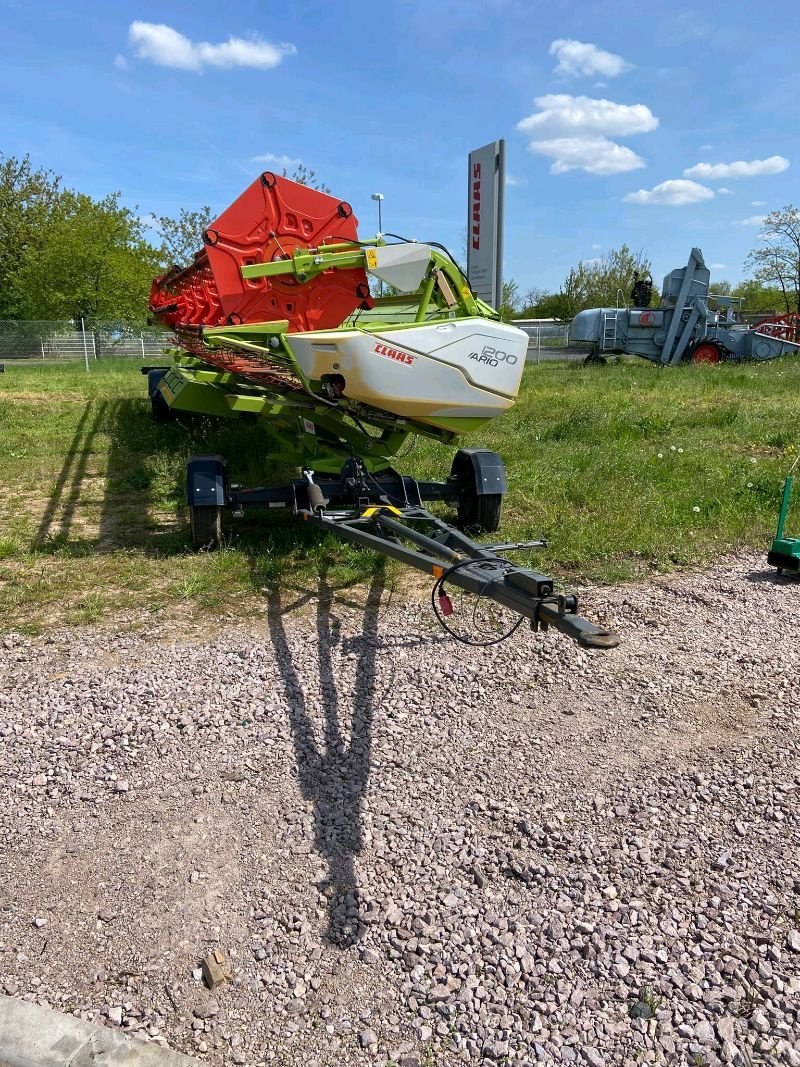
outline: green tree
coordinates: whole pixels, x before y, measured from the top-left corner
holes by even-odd
[[[633,251],[624,243],[619,249],[613,249],[600,258],[580,262],[569,271],[558,293],[551,293],[539,288],[531,288],[522,300],[523,317],[570,320],[581,310],[596,307],[615,307],[628,302],[636,275],[642,277],[650,273],[650,262],[643,251]]]
[[[732,288],[731,295],[741,301],[741,310],[746,313],[776,314],[782,310],[786,311],[782,291],[778,288],[766,285],[756,279],[747,279]]]
[[[520,316],[520,299],[519,286],[513,278],[503,282],[502,287],[501,305],[499,309],[501,318],[504,322],[508,322],[515,318]]]
[[[177,218],[151,214],[154,228],[161,238],[162,244],[160,250],[163,265],[167,268],[174,266],[183,267],[190,265],[195,255],[203,246],[203,235],[214,219],[210,207],[206,205],[195,211],[190,211],[182,208]]]
[[[633,251],[624,243],[619,249],[613,249],[598,259],[580,263],[570,273],[565,291],[574,295],[576,311],[594,307],[615,307],[624,305],[629,300],[635,276],[641,277],[650,273],[651,263],[642,250]]]
[[[35,255],[44,234],[47,222],[59,197],[60,179],[49,171],[33,168],[28,155],[20,159],[0,154],[0,319],[21,317],[21,309],[18,292],[14,280],[21,261]]]
[[[61,192],[39,237],[38,245],[33,252],[22,257],[12,282],[23,317],[34,319],[84,318],[88,320],[143,322],[146,316],[151,279],[159,268],[159,253],[144,239],[141,221],[133,211],[120,205],[118,192],[97,201],[84,194],[69,190]]]
[[[787,312],[800,312],[800,210],[792,205],[786,205],[781,209],[770,212],[765,218],[761,230],[762,245],[749,253],[744,267],[752,271],[755,279],[780,292],[783,306],[779,310]]]

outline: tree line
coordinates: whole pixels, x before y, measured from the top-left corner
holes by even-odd
[[[64,186],[60,177],[47,169],[35,169],[27,155],[20,159],[0,153],[0,319],[80,319],[137,325],[145,323],[152,277],[174,265],[185,266],[202,245],[202,235],[213,219],[208,205],[195,210],[182,209],[176,217],[150,215],[144,217],[122,204],[119,191],[98,199]],[[555,318],[568,321],[582,309],[629,302],[634,279],[649,274],[651,262],[643,250],[633,251],[626,245],[571,268],[557,293],[535,287],[523,293],[513,278],[503,285],[503,318]],[[789,205],[764,217],[760,245],[749,254],[745,267],[753,276],[737,285],[714,280],[711,291],[739,298],[744,312],[769,314],[800,311],[800,210]],[[312,171],[300,166],[288,177],[328,192]],[[653,303],[658,301],[658,286],[654,288]]]
[[[182,209],[177,217],[142,215],[122,204],[120,191],[97,199],[64,186],[61,177],[46,169],[34,167],[29,157],[18,158],[0,153],[0,320],[80,320],[141,326],[145,324],[152,278],[174,265],[186,266],[202,246],[202,235],[214,218],[208,205],[195,210]],[[325,190],[312,170],[299,165],[289,178]]]
[[[580,310],[597,307],[615,307],[630,302],[634,280],[649,275],[652,264],[643,250],[633,251],[625,244],[601,257],[580,263],[569,271],[557,293],[534,287],[523,293],[513,278],[503,285],[502,315],[507,320],[515,318],[553,318],[570,321]],[[744,266],[752,276],[735,285],[724,279],[711,279],[710,293],[733,297],[737,308],[744,313],[770,315],[800,312],[800,210],[791,205],[768,213],[763,222],[759,236],[761,244],[750,252]],[[652,304],[657,305],[660,295],[660,278],[653,287]]]

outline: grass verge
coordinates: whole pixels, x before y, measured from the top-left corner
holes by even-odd
[[[91,622],[128,609],[160,610],[170,605],[219,612],[249,611],[252,595],[290,583],[342,587],[370,580],[377,558],[276,514],[231,524],[223,552],[192,554],[183,509],[183,465],[192,451],[220,452],[229,458],[232,479],[249,485],[287,477],[270,463],[268,435],[263,427],[200,420],[184,426],[150,422],[145,383],[134,363],[99,362],[91,367],[7,365],[0,386],[0,627],[33,630],[74,622]],[[744,545],[766,548],[774,530],[783,475],[799,445],[800,359],[786,358],[765,364],[683,367],[665,370],[635,359],[603,367],[551,363],[527,367],[518,406],[469,443],[493,448],[504,456],[510,477],[501,535],[512,540],[548,536],[552,547],[531,557],[532,564],[575,579],[611,581],[704,561]],[[402,469],[419,477],[441,477],[448,473],[453,450],[420,440]],[[396,584],[405,572],[392,564],[386,574]]]

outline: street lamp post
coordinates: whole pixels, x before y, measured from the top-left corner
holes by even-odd
[[[371,199],[377,202],[378,208],[378,234],[382,233],[381,201],[382,202],[384,198],[382,193],[377,192],[372,194],[371,195]]]
[[[382,193],[377,192],[372,194],[371,195],[371,199],[377,202],[378,214],[378,235],[382,235],[382,226],[381,207],[384,197]],[[379,295],[383,296],[383,283],[381,279],[379,283]]]

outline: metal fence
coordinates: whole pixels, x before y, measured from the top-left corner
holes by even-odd
[[[171,334],[157,329],[143,330],[119,324],[89,324],[82,321],[31,321],[7,320],[0,322],[0,360],[54,362],[84,361],[88,365],[94,360],[111,358],[160,359]]]
[[[163,349],[170,344],[172,334],[156,329],[140,329],[118,324],[90,324],[79,321],[30,321],[0,320],[0,360],[54,362],[84,361],[89,366],[94,359],[125,358],[160,361],[163,357]],[[585,350],[569,346],[569,323],[550,320],[524,320],[515,320],[514,324],[528,334],[527,361],[537,363],[558,360],[584,358]]]
[[[572,359],[582,359],[586,354],[585,350],[569,346],[569,322],[552,320],[520,319],[513,320],[513,324],[528,334],[527,362],[538,363],[557,360]]]

